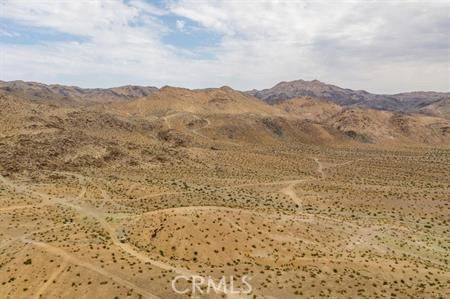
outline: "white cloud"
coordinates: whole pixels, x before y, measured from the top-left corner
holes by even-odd
[[[218,49],[219,57],[226,69],[247,86],[264,87],[281,80],[290,80],[298,78],[311,79],[315,78],[355,88],[363,88],[379,92],[392,92],[411,89],[426,89],[449,90],[450,24],[448,17],[450,6],[445,2],[435,2],[431,3],[391,1],[385,2],[294,1],[290,2],[258,1],[215,1],[201,2],[187,0],[174,3],[169,7],[173,13],[190,19],[224,34],[222,42]],[[423,77],[424,71],[431,76]],[[430,69],[435,70],[432,76]]]
[[[1,28],[0,29],[0,36],[9,37],[14,37],[19,36],[19,34],[14,32],[11,32],[5,29]]]
[[[133,0],[129,1],[129,3],[130,5],[139,9],[145,12],[153,15],[162,16],[167,14],[168,12],[144,1],[140,0]]]
[[[6,18],[31,26],[44,27],[54,29],[60,32],[88,37],[94,42],[116,43],[125,42],[146,42],[157,39],[160,33],[164,32],[164,28],[157,19],[148,12],[152,12],[148,5],[140,1],[132,1],[127,5],[120,1],[58,1],[54,2],[36,1],[16,1],[6,0],[4,10]],[[141,22],[140,26],[131,26],[132,21],[137,21]]]
[[[315,1],[297,2],[229,1],[171,1],[163,8],[138,0],[126,1],[68,1],[51,3],[38,1],[4,1],[3,17],[29,26],[46,27],[62,32],[86,37],[88,42],[46,42],[30,45],[1,44],[0,78],[5,80],[20,79],[90,86],[107,86],[132,83],[138,84],[177,85],[198,88],[225,84],[244,89],[269,87],[280,80],[318,79],[347,87],[382,92],[423,89],[449,90],[449,80],[449,3],[379,2],[331,2]],[[171,32],[160,17],[168,16],[186,18],[205,30],[222,36],[219,44],[200,48],[213,54],[214,59],[200,59],[195,55],[185,55],[190,49],[178,49],[164,43],[162,37]],[[178,19],[175,24],[179,32],[185,30],[185,21]]]
[[[176,20],[176,27],[179,31],[183,31],[185,26],[185,22],[181,20]]]

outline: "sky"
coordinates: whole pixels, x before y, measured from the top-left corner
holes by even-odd
[[[166,85],[194,88],[218,87],[226,85],[241,90],[269,88],[281,81],[310,80],[314,79],[352,89],[362,89],[378,93],[392,93],[416,90],[450,91],[450,1],[256,1],[126,0],[97,1],[93,0],[66,1],[48,0],[0,0],[0,80],[20,80],[90,87],[110,87],[130,84],[162,87]]]

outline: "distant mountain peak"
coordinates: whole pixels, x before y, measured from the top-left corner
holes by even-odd
[[[276,104],[290,99],[302,97],[308,97],[327,100],[342,106],[357,106],[382,110],[405,112],[422,112],[417,108],[422,108],[437,101],[441,101],[450,99],[450,93],[434,92],[413,92],[401,93],[393,95],[385,95],[373,94],[363,90],[353,90],[322,82],[316,79],[309,81],[300,79],[292,81],[283,81],[268,89],[247,91],[247,93],[260,99],[270,104]]]
[[[143,86],[129,85],[103,89],[101,88],[82,88],[75,86],[68,86],[57,84],[52,84],[48,85],[36,82],[27,82],[18,80],[9,82],[1,81],[0,84],[0,91],[7,91],[8,93],[16,95],[29,100],[44,101],[52,103],[63,103],[71,105],[77,105],[92,102],[102,103],[107,102],[128,101],[147,96],[158,90],[158,88],[150,86]]]

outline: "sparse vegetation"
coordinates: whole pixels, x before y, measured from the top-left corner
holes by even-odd
[[[250,275],[253,291],[249,298],[350,297],[444,298],[449,296],[450,266],[449,224],[450,208],[450,151],[446,143],[431,146],[412,140],[397,139],[386,144],[375,138],[368,143],[358,141],[359,135],[346,136],[338,130],[282,113],[299,113],[294,103],[285,104],[284,110],[261,104],[252,107],[254,99],[226,88],[198,92],[199,103],[189,112],[177,107],[196,94],[192,91],[168,88],[156,98],[98,106],[77,107],[33,102],[3,94],[1,99],[2,111],[0,135],[0,298],[40,297],[93,297],[100,293],[109,298],[140,297],[189,298],[191,294],[175,295],[171,288],[171,281],[176,275],[190,273],[213,277]],[[359,114],[356,110],[356,123],[347,124],[342,130],[357,127]],[[249,115],[250,107],[257,112]],[[268,119],[267,113],[276,114]]]

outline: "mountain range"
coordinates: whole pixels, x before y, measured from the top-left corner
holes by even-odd
[[[0,90],[6,93],[11,94],[32,100],[52,102],[56,104],[64,103],[69,105],[84,104],[88,102],[97,102],[101,103],[105,102],[124,101],[132,100],[137,98],[146,96],[159,89],[155,87],[138,86],[130,85],[105,89],[97,88],[91,89],[55,84],[48,85],[35,82],[13,81],[8,82],[0,81]]]
[[[399,93],[390,95],[370,93],[366,91],[343,88],[316,80],[309,81],[301,80],[286,82],[281,82],[269,89],[245,91],[247,95],[253,96],[271,105],[277,104],[291,99],[308,97],[313,99],[329,101],[343,107],[358,107],[406,113],[415,113],[450,118],[450,92],[419,91]],[[0,90],[33,100],[44,100],[48,102],[72,104],[85,104],[89,102],[96,102],[100,103],[129,101],[148,96],[161,89],[153,86],[139,86],[131,85],[109,88],[81,88],[74,86],[67,86],[56,84],[47,85],[42,83],[18,81],[0,81]]]
[[[127,86],[104,89],[85,89],[71,86],[53,85],[22,81],[0,82],[0,126],[1,146],[7,146],[4,152],[26,151],[34,147],[36,154],[42,146],[42,158],[52,153],[77,150],[77,146],[95,144],[103,148],[111,148],[108,144],[120,144],[121,150],[137,142],[139,147],[146,143],[176,146],[195,146],[201,143],[217,149],[222,144],[244,145],[251,144],[260,146],[279,144],[287,145],[302,144],[331,145],[341,146],[366,144],[404,146],[450,145],[449,93],[421,92],[399,94],[392,96],[375,95],[362,91],[353,91],[315,81],[299,81],[283,82],[270,89],[259,91],[243,92],[227,87],[189,90],[191,89],[166,86],[161,88],[136,86]],[[16,138],[28,140],[20,143]],[[50,138],[47,145],[42,141]],[[39,161],[37,157],[29,161]]]
[[[431,91],[425,92],[421,91],[417,92],[409,92],[387,95],[374,94],[363,90],[355,90],[343,88],[333,85],[324,83],[317,80],[309,81],[298,80],[287,82],[281,82],[268,89],[247,91],[247,93],[265,101],[270,104],[274,104],[294,98],[307,96],[315,98],[328,100],[339,105],[346,106],[353,106],[383,110],[411,113],[421,113],[449,117],[450,96],[450,92],[435,92]]]

